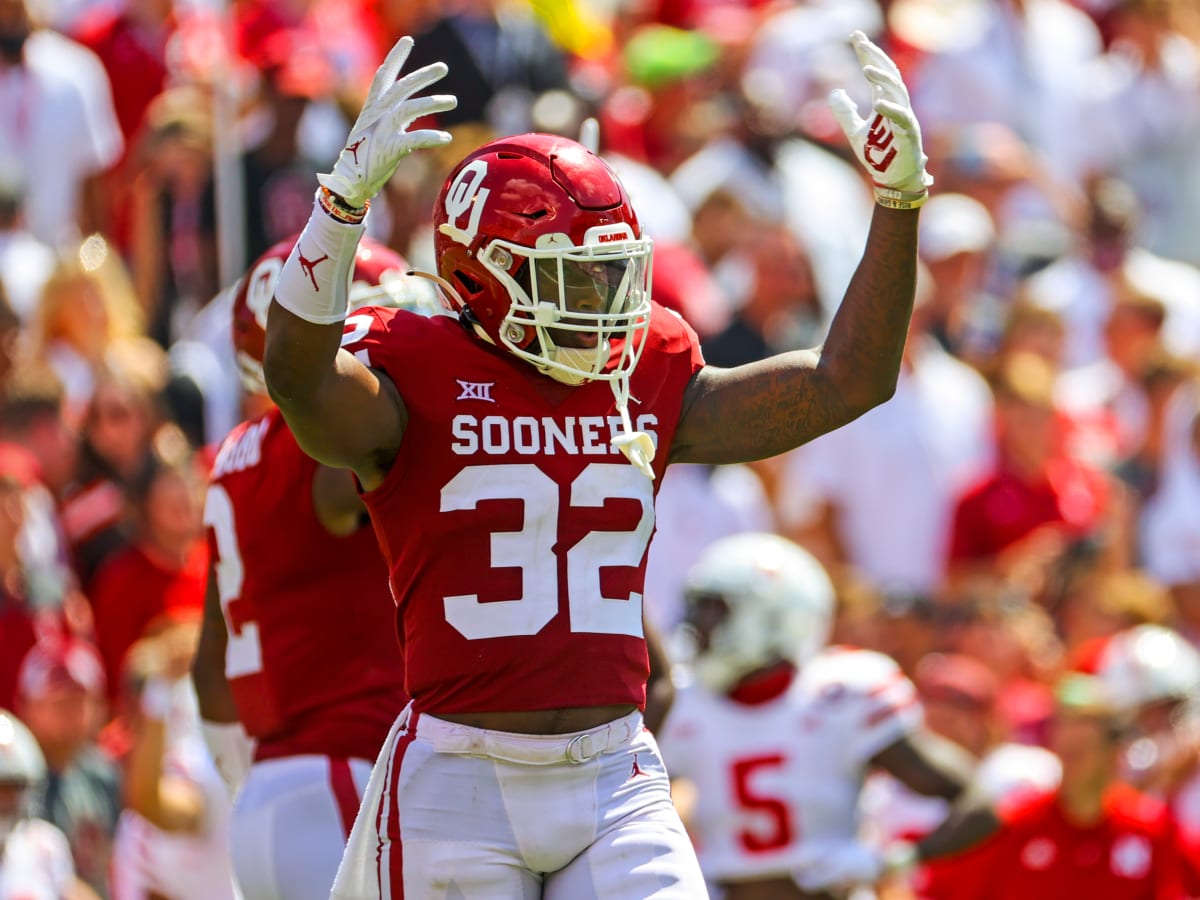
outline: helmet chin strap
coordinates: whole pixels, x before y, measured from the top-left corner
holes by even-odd
[[[615,403],[622,427],[622,433],[611,438],[611,444],[622,452],[633,465],[648,478],[654,480],[655,474],[651,464],[655,455],[655,448],[652,437],[644,432],[634,430],[628,410],[629,394],[628,373],[623,373],[609,382],[614,395]],[[576,368],[584,368],[593,357],[593,350],[557,347],[555,360]],[[543,373],[561,383],[573,386],[581,384],[588,380],[584,375],[554,367],[539,367]]]
[[[628,410],[629,390],[628,375],[624,373],[610,383],[614,396],[617,410],[621,420],[623,433],[612,438],[611,443],[625,455],[633,465],[648,478],[653,480],[655,475],[651,464],[655,455],[655,446],[649,434],[633,429]]]

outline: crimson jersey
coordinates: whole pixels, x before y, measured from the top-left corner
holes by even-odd
[[[620,430],[611,386],[599,380],[568,388],[466,331],[454,316],[423,318],[400,310],[372,308],[349,317],[343,345],[365,363],[385,372],[397,385],[409,415],[403,442],[384,482],[365,496],[390,571],[407,666],[407,686],[419,709],[433,713],[498,711],[644,703],[648,664],[640,611],[647,549],[654,527],[653,503],[680,415],[684,388],[703,363],[695,333],[677,315],[655,305],[642,357],[632,376],[630,412],[634,427],[654,436],[656,480],[649,480],[609,443]]]
[[[330,535],[317,519],[312,500],[312,486],[317,464],[301,450],[277,410],[236,427],[223,443],[213,466],[205,513],[216,565],[218,587],[228,632],[226,672],[243,726],[257,741],[257,759],[313,753],[337,757],[375,758],[397,713],[406,705],[401,655],[389,625],[393,607],[387,584],[387,572],[371,529],[364,527],[344,539]]]

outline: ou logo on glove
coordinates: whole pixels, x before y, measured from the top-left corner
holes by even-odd
[[[869,165],[880,173],[885,172],[897,155],[897,151],[893,146],[894,135],[885,118],[880,114],[876,114],[868,132],[864,148],[864,156]]]

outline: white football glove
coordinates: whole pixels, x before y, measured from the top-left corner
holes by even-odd
[[[413,38],[405,36],[398,41],[377,71],[364,104],[331,173],[317,175],[320,184],[342,199],[347,206],[361,209],[391,177],[400,160],[414,150],[444,145],[452,139],[449,133],[437,130],[405,131],[417,118],[454,109],[458,100],[449,94],[415,98],[411,96],[443,78],[449,69],[444,63],[433,63],[396,81],[397,77],[413,46]]]
[[[805,892],[819,892],[825,890],[846,890],[862,885],[874,885],[886,875],[898,874],[911,868],[917,861],[916,849],[912,844],[900,841],[884,851],[853,840],[835,844],[819,844],[804,849],[793,873],[794,880]]]
[[[848,139],[856,155],[873,180],[877,200],[881,205],[904,209],[920,207],[927,196],[927,187],[934,182],[925,169],[927,158],[923,150],[919,125],[913,112],[908,92],[894,62],[861,31],[853,31],[850,40],[864,74],[872,89],[872,114],[870,122],[861,117],[855,104],[843,89],[832,91],[829,101],[832,112]]]

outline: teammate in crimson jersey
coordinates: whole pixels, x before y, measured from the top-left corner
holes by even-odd
[[[382,65],[332,172],[322,175],[313,213],[281,275],[268,322],[265,373],[273,397],[304,449],[326,464],[351,468],[358,478],[392,576],[413,707],[397,721],[372,775],[333,893],[333,897],[694,898],[706,894],[694,852],[673,807],[661,758],[641,719],[648,670],[640,603],[656,486],[668,462],[725,463],[775,455],[849,421],[893,393],[913,295],[917,215],[928,185],[919,132],[895,64],[858,32],[851,38],[875,97],[868,122],[843,92],[833,96],[834,110],[878,190],[868,249],[820,351],[795,352],[729,371],[704,366],[693,329],[650,299],[650,247],[624,189],[609,166],[578,142],[550,135],[519,135],[480,146],[453,169],[436,202],[433,220],[439,284],[454,316],[422,318],[403,312],[368,311],[347,321],[345,285],[369,202],[407,152],[448,142],[446,132],[406,129],[413,120],[453,108],[453,96],[414,97],[445,74],[436,63],[396,80],[412,44],[403,37]],[[343,319],[354,336],[340,353]]]
[[[406,706],[401,655],[390,625],[393,607],[384,562],[349,473],[321,466],[301,450],[277,409],[273,409],[236,427],[224,441],[213,465],[205,510],[214,559],[203,637],[195,670],[202,711],[209,723],[240,721],[254,742],[254,762],[236,799],[231,843],[239,886],[246,900],[327,898],[374,759],[394,718]],[[233,305],[233,336],[245,389],[258,403],[265,400],[261,363],[266,308],[293,240],[270,249],[237,285]],[[395,253],[369,239],[358,246],[352,295],[355,302],[401,303],[412,308],[433,291],[402,276],[407,264]],[[230,752],[217,746],[214,753],[228,764]]]
[[[689,572],[686,583],[688,615],[682,630],[693,646],[690,683],[682,687],[660,740],[671,776],[691,784],[676,795],[696,798],[694,804],[681,804],[707,878],[720,884],[722,898],[789,899],[837,894],[859,884],[871,884],[922,859],[963,849],[986,836],[995,824],[989,809],[964,793],[971,769],[965,753],[925,730],[915,688],[890,658],[876,652],[840,647],[825,648],[834,607],[834,590],[820,564],[799,546],[775,534],[744,533],[710,544]],[[858,804],[864,777],[874,767],[882,768],[923,794],[959,800],[951,823],[915,845],[900,842],[888,847],[871,847],[859,841]]]

